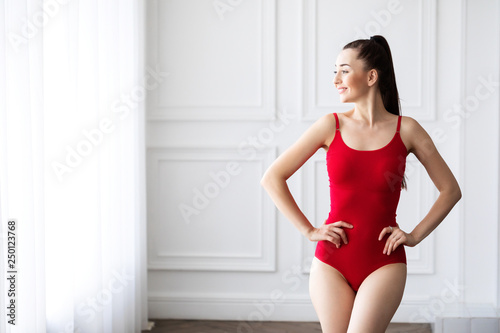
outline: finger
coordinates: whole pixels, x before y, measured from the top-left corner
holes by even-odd
[[[379,235],[378,239],[379,241],[383,239],[383,238],[387,232],[386,231],[384,227]]]
[[[398,245],[397,242],[399,241],[395,240],[390,244],[387,255],[389,255],[395,251]]]
[[[340,248],[341,244],[341,242],[336,238],[331,238],[333,239],[332,243],[338,248]]]
[[[388,242],[387,247],[386,254],[389,255],[391,254],[391,251],[393,244],[392,240]]]
[[[384,247],[383,254],[388,254],[388,253],[390,246],[391,241],[388,239],[387,239]]]
[[[338,221],[331,224],[331,225],[335,227],[342,227],[349,228],[353,228],[353,225],[344,221]]]
[[[394,252],[398,246],[405,244],[406,240],[406,238],[404,234],[401,238],[397,239],[394,243],[392,252]]]
[[[383,237],[387,234],[391,234],[391,228],[389,227],[384,227],[381,232],[379,236],[379,241],[383,239]]]
[[[392,246],[391,252],[394,252],[400,244],[399,245],[400,241],[399,239],[395,241]]]
[[[341,238],[345,245],[346,243],[347,245],[348,241],[347,236],[344,230],[340,228],[334,228],[333,231]]]
[[[403,243],[404,243],[404,235],[397,235],[399,236],[395,236],[391,241],[391,243],[389,247],[388,255],[394,252],[397,248],[397,247]]]
[[[339,228],[334,229],[330,230],[327,233],[329,237],[331,242],[337,246],[337,248],[340,248],[342,245],[343,240],[345,244],[345,241],[347,241],[347,238],[343,230]],[[346,237],[344,241],[343,237],[344,236]]]
[[[339,236],[337,234],[329,232],[327,235],[327,240],[334,244],[339,248],[341,244]]]
[[[390,255],[392,252],[394,241],[394,239],[390,239],[392,240],[388,240],[387,244],[386,242],[387,247],[386,252],[387,255]]]
[[[391,252],[391,249],[395,239],[396,239],[396,235],[393,233],[391,234],[390,234],[386,241],[383,252],[383,254],[388,254],[388,256]]]

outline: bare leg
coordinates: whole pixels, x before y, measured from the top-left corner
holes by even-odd
[[[322,262],[314,257],[311,268],[309,286],[311,299],[319,318],[323,333],[346,333],[349,324],[349,320],[354,301],[355,294],[342,275],[334,268]]]
[[[403,295],[406,279],[407,268],[405,264],[401,263],[385,265],[372,273],[362,283],[357,293],[352,312],[349,326],[348,333],[384,333],[399,305]]]

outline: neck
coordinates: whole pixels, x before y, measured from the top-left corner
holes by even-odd
[[[366,96],[366,97],[358,101],[356,101],[353,114],[353,117],[363,121],[370,127],[373,127],[375,123],[387,116],[389,112],[385,109],[381,95],[379,89],[372,89]]]

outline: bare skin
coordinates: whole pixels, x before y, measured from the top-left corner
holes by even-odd
[[[381,267],[366,278],[356,294],[347,283],[342,274],[330,266],[314,259],[311,269],[310,282],[310,290],[311,298],[324,332],[332,333],[337,332],[384,332],[398,307],[403,295],[406,278],[406,264],[392,264]],[[355,103],[354,109],[338,115],[343,139],[349,147],[359,150],[374,150],[384,146],[393,138],[398,116],[388,112],[384,107],[378,86],[378,72],[374,69],[366,70],[362,60],[357,59],[357,50],[347,49],[340,53],[336,61],[337,72],[333,81],[340,94],[340,102]],[[274,161],[265,173],[261,182],[278,208],[306,238],[312,241],[326,240],[331,242],[338,247],[349,242],[343,229],[353,226],[342,220],[317,228],[313,226],[297,205],[285,182],[320,148],[327,150],[335,135],[336,122],[333,114],[327,114],[316,121],[296,142]],[[415,246],[431,233],[442,221],[462,196],[458,183],[447,165],[440,155],[430,137],[417,121],[409,117],[403,117],[401,123],[401,138],[409,153],[413,153],[422,164],[439,192],[439,196],[423,220],[409,233],[397,228],[384,227],[378,236],[380,242],[386,235],[384,254],[389,255],[399,246]]]
[[[312,263],[309,282],[310,286],[310,296],[319,319],[324,333],[379,332],[384,333],[402,299],[406,278],[406,264],[392,264],[381,267],[366,278],[356,294],[347,283],[341,273],[332,267],[314,258]]]

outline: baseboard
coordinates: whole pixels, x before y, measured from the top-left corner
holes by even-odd
[[[449,308],[436,318],[434,333],[495,333],[500,332],[500,309],[496,308],[492,305],[488,304],[455,304],[455,306]]]
[[[265,295],[206,295],[202,296],[196,295],[181,295],[175,294],[163,295],[150,295],[148,304],[149,310],[148,318],[167,319],[195,319],[218,320],[261,321],[276,321],[280,320],[295,321],[315,321],[317,318],[309,298],[285,295],[278,293]]]
[[[150,294],[148,300],[149,318],[156,319],[189,319],[212,320],[235,320],[244,322],[265,321],[318,321],[317,317],[308,295],[287,295],[277,292],[265,295],[245,294],[232,295],[222,294],[197,295],[189,294]],[[426,316],[418,316],[429,302],[427,297],[404,298],[392,322],[413,322],[418,323],[432,322],[433,320],[426,320]]]

